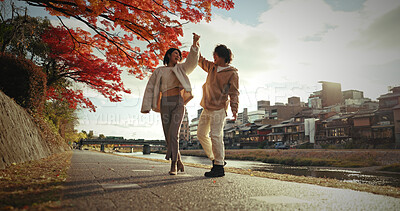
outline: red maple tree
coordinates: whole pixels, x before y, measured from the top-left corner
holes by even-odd
[[[130,93],[130,91],[124,88],[121,78],[122,69],[117,68],[115,65],[97,57],[93,52],[93,47],[95,44],[90,45],[76,44],[79,43],[94,43],[94,38],[91,37],[89,33],[80,29],[73,30],[73,29],[66,30],[64,27],[50,27],[47,31],[42,34],[42,41],[48,45],[49,49],[48,57],[44,68],[47,72],[48,78],[48,88],[47,95],[48,99],[66,100],[69,101],[70,107],[76,108],[79,104],[85,108],[89,108],[95,112],[95,107],[89,99],[84,96],[82,90],[74,90],[67,86],[63,83],[59,83],[61,79],[65,79],[83,83],[87,85],[91,88],[97,91],[112,102],[118,102],[122,99],[119,93],[123,92]]]
[[[234,7],[233,0],[142,0],[138,1],[126,0],[91,0],[87,1],[81,0],[24,0],[30,5],[38,7],[44,7],[52,15],[76,19],[90,28],[94,33],[86,33],[82,30],[75,34],[70,33],[76,45],[88,45],[103,52],[107,62],[115,64],[121,67],[126,67],[130,73],[141,79],[148,73],[153,71],[168,48],[181,46],[181,42],[177,39],[183,35],[182,25],[189,22],[196,23],[202,20],[211,21],[211,10],[212,6],[228,10]],[[135,44],[135,41],[143,41],[147,42],[146,47],[142,49]],[[63,25],[68,31],[72,30]],[[86,40],[90,37],[91,41]],[[62,18],[58,19],[62,22]]]
[[[29,5],[44,8],[52,15],[58,17],[62,27],[52,27],[42,35],[42,39],[50,48],[50,58],[58,68],[58,72],[48,79],[48,99],[64,99],[69,101],[71,107],[75,108],[80,105],[95,111],[95,107],[89,99],[83,95],[82,90],[75,90],[55,82],[61,78],[65,78],[84,83],[96,90],[111,101],[116,102],[121,100],[120,92],[131,93],[124,86],[121,80],[122,69],[126,69],[141,80],[157,66],[165,53],[171,47],[178,47],[182,45],[178,38],[183,36],[183,24],[191,22],[196,23],[204,19],[208,22],[211,18],[211,6],[228,10],[234,8],[233,0],[142,0],[138,1],[126,0],[34,0],[25,0]],[[73,29],[66,26],[60,16],[75,19],[86,25],[92,32],[79,29]],[[147,43],[143,49],[137,46],[138,41]],[[103,55],[102,59],[92,53],[94,49]]]

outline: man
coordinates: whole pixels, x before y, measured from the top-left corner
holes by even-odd
[[[225,153],[223,138],[223,130],[229,102],[233,116],[233,120],[236,120],[238,108],[238,99],[239,93],[238,88],[239,86],[237,69],[229,65],[232,60],[232,51],[224,45],[219,45],[215,47],[213,54],[214,62],[208,61],[201,56],[198,63],[201,68],[208,73],[206,81],[203,87],[203,96],[200,104],[203,108],[200,118],[197,131],[197,136],[207,156],[212,160],[213,166],[210,172],[205,173],[205,177],[224,177]]]

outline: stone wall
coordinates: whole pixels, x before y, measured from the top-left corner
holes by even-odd
[[[54,153],[61,152],[69,149],[68,145],[63,141],[60,141],[61,137],[51,141],[52,143],[45,139],[43,133],[36,124],[32,117],[25,109],[21,107],[1,91],[0,92],[0,170],[14,163],[20,163],[31,160],[35,160],[46,157]]]

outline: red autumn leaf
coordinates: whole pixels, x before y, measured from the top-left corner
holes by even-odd
[[[101,94],[112,102],[116,102],[121,101],[122,98],[120,92],[130,93],[130,90],[125,89],[121,79],[122,70],[117,68],[116,66],[94,55],[90,46],[77,44],[68,34],[72,34],[74,35],[80,32],[83,34],[79,29],[75,30],[70,29],[69,31],[61,27],[51,27],[47,32],[42,34],[42,41],[46,43],[50,49],[49,57],[58,63],[58,73],[59,77],[64,77],[72,80],[76,82],[80,82],[84,83]],[[94,106],[90,100],[84,96],[82,90],[74,90],[55,84],[50,84],[48,88],[47,95],[49,99],[67,100],[72,108],[76,108],[78,104],[90,109],[95,110]],[[87,37],[85,41],[78,41],[81,42],[93,42],[93,40]]]

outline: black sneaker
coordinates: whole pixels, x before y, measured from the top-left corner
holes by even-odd
[[[224,172],[224,168],[223,165],[214,165],[211,170],[210,172],[206,172],[205,175],[205,177],[221,177],[225,176]]]

